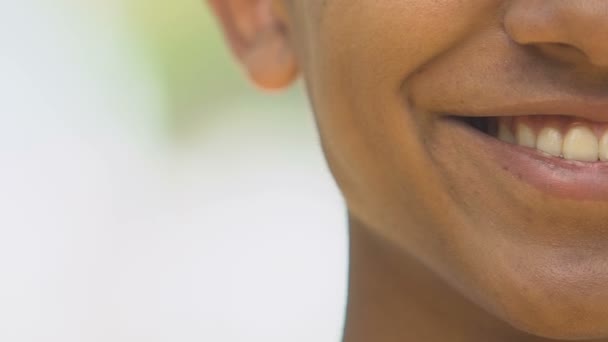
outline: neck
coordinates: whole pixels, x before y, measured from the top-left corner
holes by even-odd
[[[547,340],[527,335],[512,328],[469,301],[441,280],[432,272],[413,258],[370,233],[371,230],[351,218],[350,231],[350,255],[349,297],[344,342],[398,342],[421,341],[430,342],[461,341],[472,342],[533,341],[538,342]]]

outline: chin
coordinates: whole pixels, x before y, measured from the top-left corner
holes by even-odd
[[[484,305],[516,329],[538,337],[559,340],[593,340],[608,337],[608,263],[604,252],[594,252],[572,248],[554,248],[533,246],[526,246],[529,250],[515,249],[510,258],[502,258],[495,260],[493,267],[484,275],[483,279],[492,279],[484,284],[489,287]]]

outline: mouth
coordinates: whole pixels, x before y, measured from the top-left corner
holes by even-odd
[[[459,138],[461,144],[473,153],[481,152],[485,154],[484,159],[489,159],[498,164],[497,174],[507,172],[511,180],[527,183],[544,193],[556,197],[578,200],[608,201],[608,122],[593,121],[574,116],[556,115],[521,115],[517,116],[447,116]]]
[[[530,149],[548,158],[558,158],[567,161],[574,161],[587,163],[608,162],[608,124],[604,122],[594,122],[574,117],[550,115],[536,115],[532,116],[496,117],[455,117],[471,128],[479,132],[508,144]]]

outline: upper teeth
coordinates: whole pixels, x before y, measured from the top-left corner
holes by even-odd
[[[536,148],[540,150],[550,154],[554,156],[562,156],[562,151],[563,143],[564,139],[561,133],[557,128],[549,126],[542,129],[539,134],[536,143]]]
[[[561,157],[566,159],[587,162],[604,161],[608,161],[608,130],[598,137],[591,125],[583,123],[577,123],[565,128],[563,123],[553,122],[549,121],[541,125],[533,125],[533,123],[524,119],[500,119],[498,129],[498,138],[503,141],[539,150],[553,156]]]
[[[566,159],[591,162],[599,160],[599,143],[597,138],[591,129],[585,126],[575,126],[568,131],[564,139],[562,150],[563,157]]]

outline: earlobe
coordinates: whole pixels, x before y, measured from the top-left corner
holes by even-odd
[[[273,30],[260,33],[255,43],[251,45],[247,52],[242,58],[242,62],[247,70],[252,81],[262,88],[270,90],[276,90],[284,88],[290,85],[297,77],[298,73],[298,69],[295,57],[292,48],[288,44],[284,33]]]
[[[222,23],[226,37],[235,55],[246,69],[252,81],[262,88],[272,90],[282,89],[288,86],[297,78],[298,72],[296,57],[290,44],[284,16],[279,14],[272,0],[209,0],[216,14]]]

